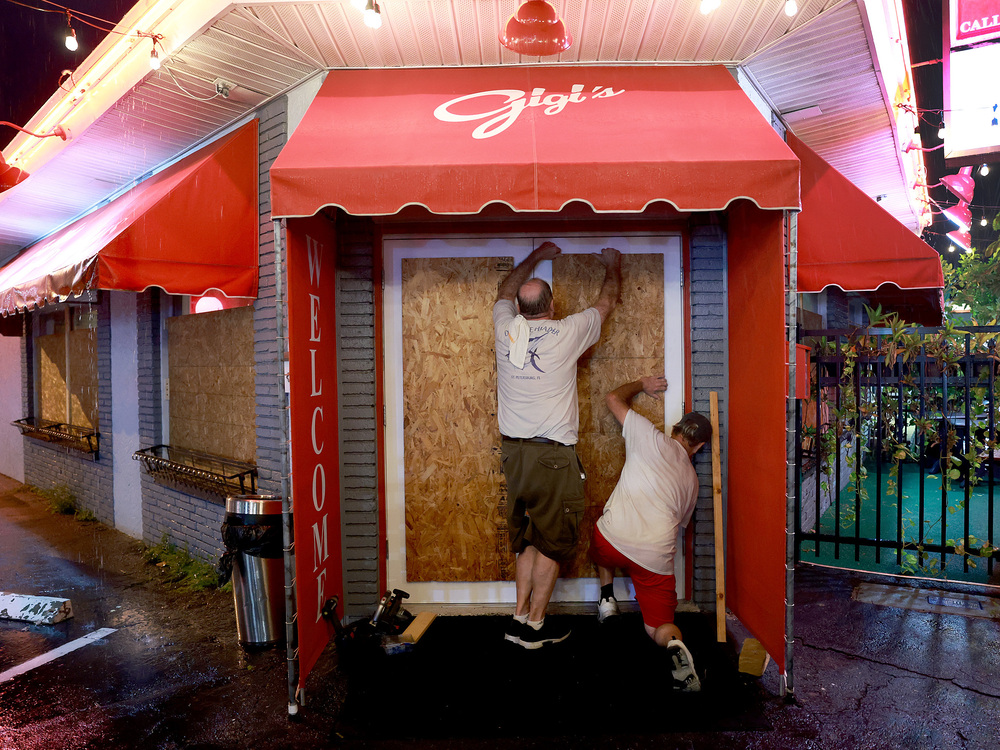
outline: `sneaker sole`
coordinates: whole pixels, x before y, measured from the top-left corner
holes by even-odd
[[[567,639],[572,632],[568,632],[560,638],[552,639],[548,639],[537,641],[530,641],[520,640],[519,644],[526,649],[533,650],[540,648],[547,644],[552,644],[561,642]]]

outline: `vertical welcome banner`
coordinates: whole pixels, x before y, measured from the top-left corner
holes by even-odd
[[[343,596],[340,511],[335,298],[335,236],[332,225],[323,217],[289,220],[287,236],[287,297],[289,336],[290,398],[293,517],[294,521],[299,663],[299,688],[304,687],[305,679],[332,636],[334,627],[321,617],[322,604],[332,596]]]

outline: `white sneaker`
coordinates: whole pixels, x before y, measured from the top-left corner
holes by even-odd
[[[700,681],[695,671],[691,655],[684,643],[676,639],[672,639],[666,646],[672,665],[672,675],[674,683],[674,689],[684,692],[700,692]]]
[[[620,614],[616,599],[614,596],[599,600],[598,615],[599,622],[603,623],[608,617],[616,616]]]

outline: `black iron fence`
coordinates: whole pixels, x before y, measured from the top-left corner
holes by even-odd
[[[811,396],[799,402],[796,517],[797,559],[876,571],[988,582],[997,572],[999,530],[995,504],[1000,476],[995,387],[999,361],[997,346],[1000,327],[951,327],[940,328],[872,328],[853,331],[823,330],[801,332],[801,343],[810,346]]]

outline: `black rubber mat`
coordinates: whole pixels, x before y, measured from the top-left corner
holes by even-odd
[[[646,636],[638,613],[626,613],[601,625],[594,616],[549,616],[574,630],[566,641],[530,651],[502,639],[508,616],[439,616],[410,653],[387,655],[381,649],[352,645],[337,656],[348,677],[348,689],[338,726],[341,736],[380,738],[524,737],[609,734],[626,731],[632,734],[767,729],[758,684],[738,673],[732,646],[715,643],[714,620],[698,614],[677,614],[702,683],[701,693],[681,693],[673,690],[667,654]]]

